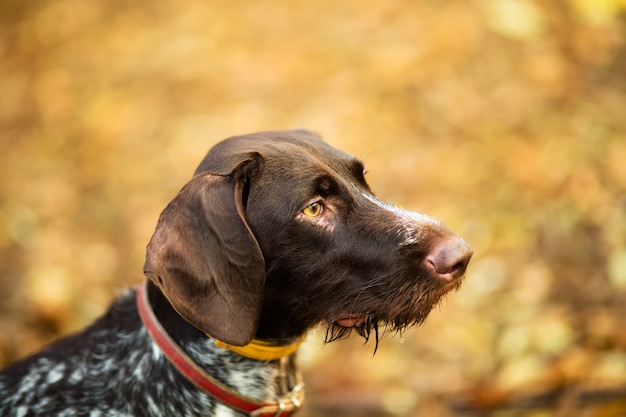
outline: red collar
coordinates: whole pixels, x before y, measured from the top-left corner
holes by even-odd
[[[278,398],[276,403],[266,403],[243,395],[229,388],[208,374],[201,368],[173,341],[159,322],[152,309],[149,302],[146,289],[147,279],[139,288],[137,294],[137,306],[142,321],[150,336],[173,365],[189,380],[204,392],[220,402],[238,411],[253,417],[287,417],[296,412],[301,406],[303,399],[303,383],[298,383],[288,394]]]

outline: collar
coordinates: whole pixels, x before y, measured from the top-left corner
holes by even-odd
[[[227,344],[218,340],[215,341],[215,345],[221,348],[228,349],[242,356],[252,359],[262,361],[277,360],[290,355],[295,352],[304,340],[305,336],[303,336],[290,345],[276,345],[267,341],[254,338],[250,344],[243,346],[235,346]]]
[[[140,317],[148,333],[171,363],[190,381],[204,392],[220,402],[251,417],[287,417],[296,412],[301,406],[304,395],[302,382],[298,383],[286,394],[273,403],[262,402],[250,397],[241,394],[223,384],[207,373],[186,354],[169,336],[156,317],[149,302],[146,289],[147,279],[138,289],[136,301]],[[300,341],[288,346],[290,348],[295,345],[294,351],[301,342]],[[246,351],[250,350],[248,346],[238,348]],[[258,341],[250,344],[258,345]],[[227,345],[228,350],[234,348]]]

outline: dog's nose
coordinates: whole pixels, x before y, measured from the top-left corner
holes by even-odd
[[[451,239],[447,239],[435,245],[427,256],[425,260],[427,267],[432,268],[439,278],[445,281],[450,282],[457,278],[461,277],[465,272],[468,264],[473,254],[473,250],[469,244],[460,238],[455,238]]]

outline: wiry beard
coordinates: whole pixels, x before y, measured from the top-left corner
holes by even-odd
[[[433,309],[449,291],[421,292],[416,292],[422,294],[426,293],[430,295],[426,302],[422,303],[415,302],[408,305],[416,305],[423,304],[421,309],[415,310],[409,307],[405,310],[394,311],[397,315],[393,318],[381,317],[375,314],[369,314],[362,323],[351,327],[344,327],[333,321],[328,321],[325,337],[325,344],[348,337],[354,331],[368,342],[373,333],[375,342],[374,355],[377,351],[380,339],[388,333],[401,334],[408,328],[422,324]],[[452,289],[455,290],[459,288],[460,284],[460,279]]]

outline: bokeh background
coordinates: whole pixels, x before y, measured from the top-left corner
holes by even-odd
[[[425,326],[383,339],[377,353],[357,337],[324,346],[322,334],[311,334],[303,352],[308,398],[303,416],[527,416],[625,416],[626,408],[626,0],[520,0],[302,1],[248,2],[239,0],[141,1],[113,0],[0,0],[0,366],[91,322],[121,290],[141,282],[144,250],[162,208],[184,184],[211,145],[228,136],[260,130],[302,127],[318,131],[328,142],[365,160],[369,183],[381,198],[439,218],[474,245],[475,253],[464,286],[432,313]]]

